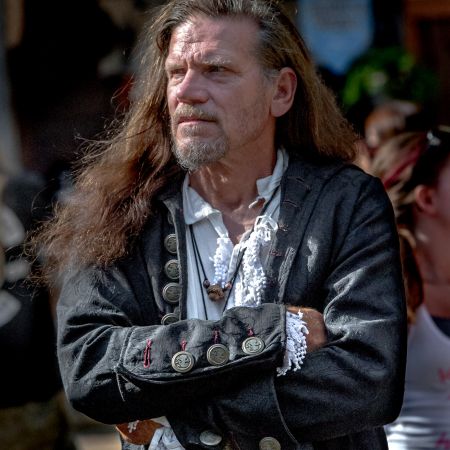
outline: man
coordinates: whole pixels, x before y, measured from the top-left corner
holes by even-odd
[[[396,418],[401,404],[404,372],[405,314],[395,231],[390,205],[379,182],[348,163],[353,155],[354,138],[325,87],[320,82],[297,31],[275,2],[260,0],[173,0],[166,5],[150,27],[141,73],[136,82],[132,107],[119,132],[96,158],[89,158],[67,203],[41,237],[49,263],[48,270],[64,278],[59,305],[59,359],[66,391],[73,406],[97,420],[117,424],[125,437],[124,448],[150,448],[319,449],[386,449],[382,425]],[[323,313],[327,342],[321,334],[315,311]],[[305,356],[305,322],[309,330],[309,353]]]

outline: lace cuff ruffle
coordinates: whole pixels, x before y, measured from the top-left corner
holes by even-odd
[[[300,310],[297,314],[286,312],[286,333],[287,335],[286,348],[282,367],[277,368],[277,376],[285,375],[291,369],[295,371],[301,368],[307,350],[306,335],[309,333],[306,324],[303,320],[303,314]]]

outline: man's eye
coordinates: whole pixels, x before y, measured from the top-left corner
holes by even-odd
[[[222,66],[218,65],[213,65],[215,66],[210,66],[209,71],[209,72],[216,73],[221,72],[225,72],[226,70],[226,68]]]

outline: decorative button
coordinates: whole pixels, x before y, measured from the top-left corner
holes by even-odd
[[[164,239],[164,243],[165,247],[169,253],[173,254],[177,254],[177,239],[175,234],[170,234]]]
[[[164,269],[166,274],[169,279],[175,280],[179,279],[180,272],[179,267],[179,261],[175,259],[170,259],[165,265]]]
[[[162,325],[168,325],[175,322],[179,321],[179,315],[176,313],[168,313],[162,317],[161,322]]]
[[[193,355],[191,353],[184,351],[180,351],[175,354],[172,358],[172,366],[175,371],[182,373],[189,372],[193,368],[195,360]]]
[[[206,430],[201,433],[199,438],[201,443],[207,446],[214,446],[218,445],[222,441],[222,437],[214,432],[209,430]]]
[[[164,286],[162,294],[164,300],[171,304],[175,304],[178,303],[181,297],[181,285],[177,283],[168,283],[168,284]]]
[[[264,437],[259,443],[259,449],[262,450],[281,450],[281,446],[279,441],[276,439],[272,437]]]
[[[258,337],[254,336],[250,336],[252,337],[246,338],[242,344],[242,349],[246,354],[251,355],[261,353],[265,346],[263,340]]]
[[[221,366],[227,363],[229,359],[230,354],[228,349],[225,345],[219,344],[214,344],[208,348],[207,353],[207,359],[210,364],[216,366]]]

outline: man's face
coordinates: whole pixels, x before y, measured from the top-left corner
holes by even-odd
[[[168,79],[167,96],[175,154],[181,165],[190,170],[195,170],[202,165],[215,162],[227,155],[238,155],[250,151],[256,152],[258,148],[274,140],[275,119],[270,112],[271,98],[273,91],[273,84],[264,77],[262,68],[256,57],[258,26],[249,19],[243,18],[228,18],[212,19],[205,16],[196,16],[174,29],[165,66]]]

